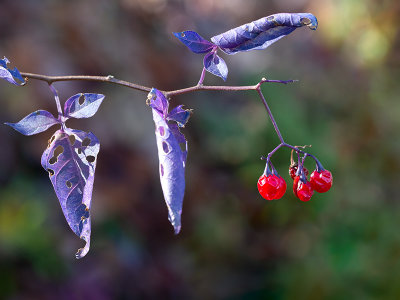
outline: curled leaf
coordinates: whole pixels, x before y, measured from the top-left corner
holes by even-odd
[[[190,113],[185,113],[181,106],[171,111],[170,115],[160,110],[159,107],[168,109],[168,101],[160,91],[152,89],[148,96],[148,104],[151,106],[156,129],[155,131],[158,151],[160,180],[166,204],[168,208],[168,218],[174,228],[176,234],[178,234],[181,228],[181,218],[182,208],[185,186],[185,166],[187,154],[187,142],[183,135],[180,131],[176,123],[169,123],[168,119],[176,121],[182,124],[186,123]],[[186,151],[181,150],[180,143],[184,143]]]
[[[28,136],[40,133],[46,130],[52,126],[56,124],[60,124],[61,122],[54,118],[54,117],[50,112],[43,110],[39,110],[32,113],[27,116],[17,123],[4,123],[9,126],[10,126],[17,131],[23,134]]]
[[[64,114],[66,118],[87,118],[92,117],[96,113],[98,109],[105,97],[105,96],[101,94],[87,93],[80,93],[71,97],[65,102],[64,109]]]
[[[193,31],[184,31],[182,32],[174,32],[173,34],[194,53],[206,53],[212,50],[215,45],[210,42],[206,40],[197,33]]]
[[[176,107],[169,112],[166,118],[167,120],[171,121],[175,121],[179,127],[184,127],[188,120],[191,114],[191,111],[189,110],[183,109],[183,105],[180,105]]]
[[[226,81],[228,73],[228,68],[225,62],[222,58],[218,56],[216,52],[211,52],[207,54],[206,54],[203,61],[204,67],[208,72],[212,73],[212,74],[222,78],[225,82]]]
[[[90,213],[92,193],[98,152],[100,148],[100,144],[96,136],[92,133],[88,133],[78,130],[66,129],[64,130],[58,130],[49,141],[49,145],[42,155],[41,162],[42,166],[48,173],[65,217],[68,224],[74,233],[86,242],[84,248],[79,249],[76,254],[76,258],[81,258],[85,256],[89,250],[90,246],[91,224],[91,218]]]
[[[228,54],[234,54],[238,52],[264,49],[283,37],[289,34],[297,28],[299,27],[306,26],[313,30],[317,29],[318,23],[316,18],[313,14],[307,13],[279,13],[277,14],[271,15],[233,29],[215,36],[211,38],[211,41],[218,46],[223,51]]]
[[[9,60],[5,57],[4,58],[0,60],[0,78],[5,80],[15,85],[20,86],[26,83],[25,82],[25,81],[21,75],[17,68],[11,69],[7,67],[7,64],[9,64]],[[21,82],[19,83],[14,79],[16,79]]]

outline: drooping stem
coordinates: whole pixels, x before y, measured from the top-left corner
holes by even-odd
[[[63,114],[60,101],[59,98],[58,93],[54,86],[51,84],[49,84],[49,87],[52,92],[53,93],[57,108],[59,119],[60,121],[63,115]]]
[[[257,91],[266,109],[272,123],[280,141],[281,141],[281,143],[286,145],[282,136],[275,120],[267,102],[261,91],[261,89],[259,85],[257,89]]]

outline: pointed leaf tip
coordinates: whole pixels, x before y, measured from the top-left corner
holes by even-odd
[[[100,144],[96,136],[92,133],[87,133],[79,130],[67,129],[64,131],[58,130],[49,141],[49,144],[42,156],[41,162],[43,167],[48,173],[67,222],[72,231],[79,237],[86,242],[84,248],[79,249],[76,254],[76,258],[80,258],[84,256],[88,253],[90,246],[91,224],[91,219],[90,212],[95,171]]]
[[[191,110],[189,110],[183,109],[183,105],[179,105],[170,111],[167,116],[167,120],[171,121],[175,121],[178,125],[180,127],[184,127],[191,115]]]
[[[184,31],[182,32],[174,32],[173,34],[186,46],[193,52],[197,54],[202,53],[206,53],[212,50],[215,46],[214,44],[208,41],[202,37],[197,33],[194,31]]]
[[[207,54],[204,58],[203,63],[206,70],[212,74],[217,76],[221,78],[225,81],[226,81],[228,74],[228,68],[224,60],[219,56],[218,56],[216,52],[212,52]]]
[[[313,30],[317,29],[318,23],[316,18],[313,14],[307,13],[280,13],[271,15],[241,26],[235,28],[211,38],[211,41],[218,46],[223,51],[228,54],[233,54],[245,51],[265,49],[280,39],[289,34],[299,27],[306,26]]]
[[[21,86],[25,84],[26,83],[24,79],[21,75],[17,68],[11,69],[7,67],[7,64],[10,64],[9,60],[5,57],[4,58],[0,60],[0,78],[5,80],[12,84],[19,86]],[[21,83],[19,83],[14,79],[16,79]]]
[[[57,124],[61,124],[61,122],[54,118],[54,117],[50,112],[43,110],[39,110],[32,113],[27,116],[21,120],[17,123],[4,123],[22,134],[29,136],[40,133],[46,130],[52,126]]]
[[[185,167],[187,151],[182,151],[180,144],[184,143],[187,150],[187,142],[175,122],[179,122],[185,123],[188,118],[187,114],[191,114],[179,106],[172,110],[170,114],[166,113],[160,113],[160,104],[167,101],[164,96],[160,91],[153,89],[150,93],[148,97],[153,114],[153,118],[156,129],[155,131],[158,151],[160,180],[166,205],[168,209],[168,219],[173,226],[175,234],[179,233],[181,226],[181,217],[185,186]],[[169,123],[168,120],[175,121]],[[163,105],[161,109],[166,108]]]

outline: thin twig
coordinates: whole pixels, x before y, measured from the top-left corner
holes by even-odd
[[[111,75],[105,76],[95,76],[79,75],[57,76],[51,76],[31,73],[21,72],[21,74],[23,77],[47,82],[49,85],[55,82],[68,81],[90,81],[110,83],[118,85],[145,92],[149,92],[151,88],[115,78]],[[182,89],[175,90],[171,91],[162,91],[166,97],[185,94],[197,91],[204,90],[227,91],[240,91],[257,90],[261,84],[270,82],[271,83],[280,83],[285,84],[294,82],[297,80],[288,80],[284,81],[280,80],[268,80],[264,78],[256,85],[244,86],[216,86],[198,85]]]

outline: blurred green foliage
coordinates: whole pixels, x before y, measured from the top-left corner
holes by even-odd
[[[229,67],[228,85],[254,84],[262,77],[277,79],[300,79],[298,83],[287,85],[265,85],[263,89],[286,141],[296,145],[312,144],[311,150],[334,175],[334,186],[327,194],[315,195],[309,203],[301,203],[291,194],[291,181],[287,173],[291,152],[283,148],[273,158],[274,164],[288,183],[288,192],[281,200],[267,203],[257,194],[256,183],[265,166],[260,159],[277,145],[278,139],[256,94],[250,92],[236,93],[204,92],[173,98],[173,102],[195,110],[184,132],[190,141],[182,233],[175,237],[168,221],[158,177],[154,127],[144,94],[113,86],[82,82],[60,83],[56,85],[64,99],[77,92],[97,92],[106,94],[104,105],[93,119],[70,123],[72,127],[93,131],[102,143],[96,177],[93,201],[92,248],[85,260],[75,261],[74,252],[83,244],[68,228],[46,173],[40,168],[40,156],[51,135],[50,131],[34,137],[23,137],[3,125],[0,129],[0,298],[9,299],[367,299],[398,299],[400,295],[397,279],[400,274],[400,235],[396,232],[400,224],[400,209],[398,191],[400,164],[399,9],[397,1],[350,0],[267,1],[189,0],[49,1],[2,1],[0,12],[0,54],[8,57],[21,71],[55,75],[64,74],[111,75],[164,90],[171,90],[195,84],[201,71],[201,57],[188,52],[172,35],[172,31],[195,30],[206,38],[246,22],[277,12],[313,12],[319,19],[318,31],[299,30],[264,51],[224,56]],[[0,122],[14,122],[38,108],[56,112],[46,84],[32,80],[23,89],[0,83]],[[217,78],[207,75],[205,84],[224,84]]]

